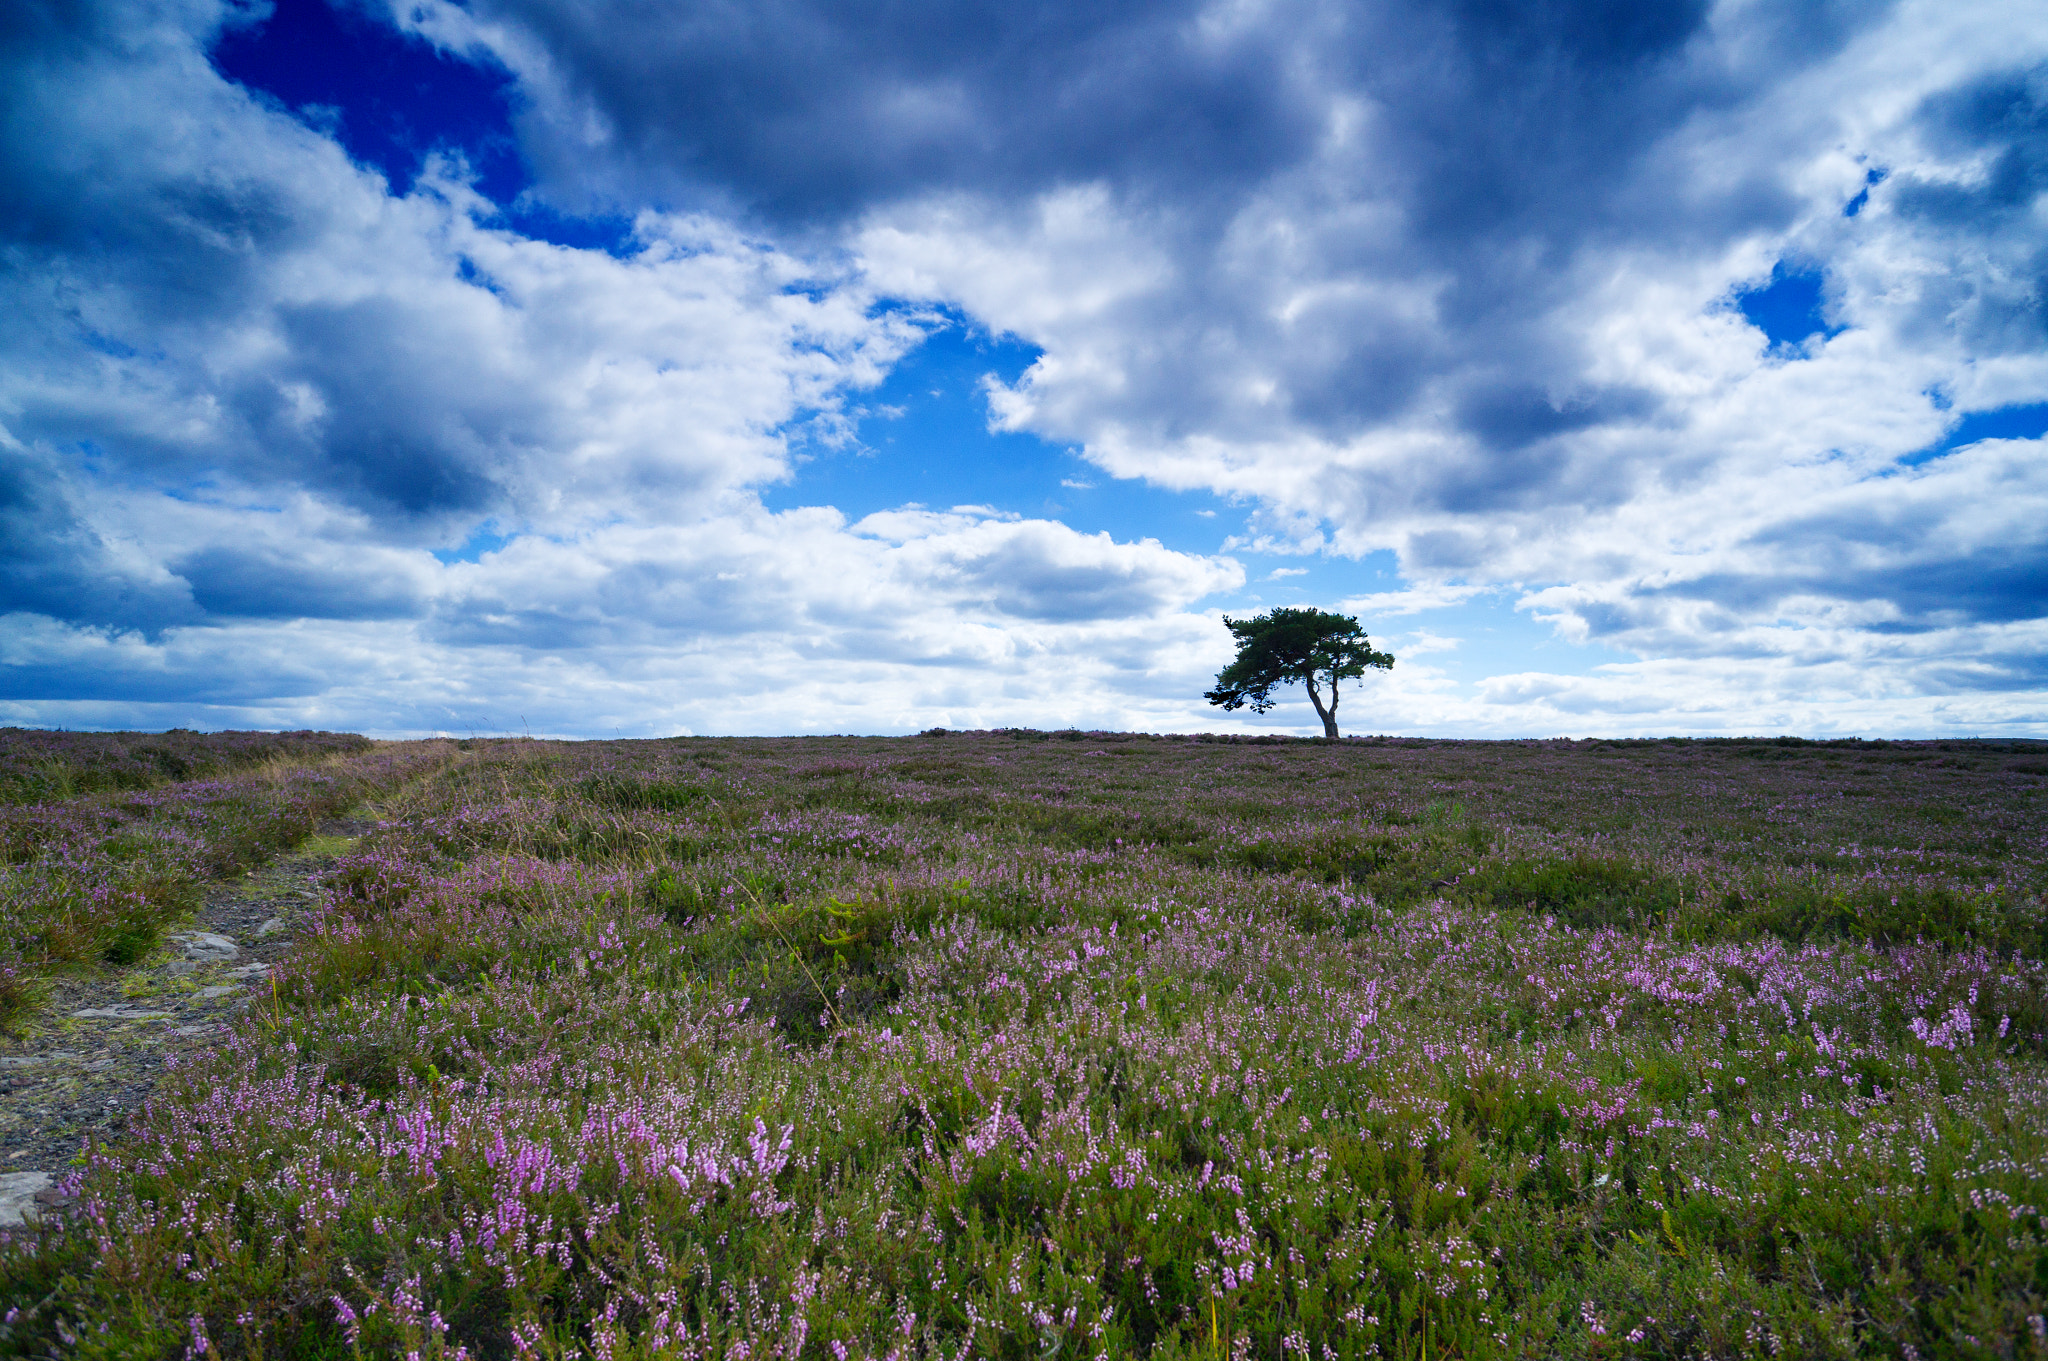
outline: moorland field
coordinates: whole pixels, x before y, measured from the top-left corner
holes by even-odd
[[[374,744],[328,735],[0,735],[0,1012],[8,1055],[87,1026],[52,1001],[80,978],[154,997],[209,983],[211,964],[171,971],[172,936],[253,872],[297,875],[288,949],[196,1047],[169,1052],[122,1132],[81,1145],[42,1218],[0,1235],[0,1354],[94,1357],[565,1357],[894,1358],[2011,1357],[2048,1355],[2048,747],[2010,742],[1228,740],[1023,731],[911,737]]]

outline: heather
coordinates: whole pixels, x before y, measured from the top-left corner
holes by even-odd
[[[2023,1356],[2048,1346],[2048,1175],[2047,760],[2025,743],[1282,743],[1014,732],[913,738],[478,744],[378,799],[378,827],[335,863],[294,951],[217,1053],[173,1070],[125,1143],[89,1150],[72,1178],[77,1218],[16,1237],[0,1257],[13,1351],[84,1356],[871,1357]]]
[[[223,776],[267,764],[308,761],[325,756],[362,753],[373,745],[360,735],[309,731],[285,732],[197,731],[83,733],[0,727],[0,805],[54,801],[97,792],[148,790],[173,782]]]
[[[437,758],[432,744],[374,751],[364,738],[332,734],[58,734],[9,730],[0,746],[16,770],[57,771],[52,784],[101,788],[102,792],[0,806],[0,1027],[21,1025],[33,1011],[39,981],[57,973],[133,964],[159,945],[165,931],[194,908],[201,883],[236,873],[308,837],[317,821],[399,785]],[[144,777],[173,767],[142,762],[154,752],[171,753],[177,769],[234,772],[172,781]]]

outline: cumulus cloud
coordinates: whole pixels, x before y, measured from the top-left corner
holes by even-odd
[[[52,448],[90,437],[113,471],[171,486],[209,477],[252,488],[301,487],[430,536],[455,520],[492,512],[549,526],[610,517],[621,502],[689,513],[734,487],[776,477],[788,464],[776,428],[804,410],[830,409],[844,389],[872,383],[921,334],[911,317],[873,314],[872,297],[815,265],[707,218],[640,214],[623,258],[531,240],[503,226],[450,159],[430,159],[412,192],[394,197],[380,176],[351,163],[334,142],[212,71],[202,49],[212,32],[241,12],[192,0],[181,6],[28,7],[30,16],[79,29],[15,48],[0,126],[14,260],[6,276],[6,424],[17,445]]]
[[[1266,551],[1396,553],[1413,589],[1368,604],[1403,609],[1422,594],[1505,586],[1573,639],[1598,638],[1645,655],[1809,656],[1856,632],[2038,617],[2047,551],[2032,516],[2048,472],[2037,445],[1957,445],[1976,412],[2035,410],[2048,394],[2041,214],[2048,183],[2048,31],[2033,17],[1997,7],[1907,4],[1830,13],[1767,5],[1661,10],[1655,25],[1605,44],[1599,6],[1522,8],[1498,30],[1427,20],[1329,89],[1330,138],[1243,193],[1231,218],[1205,237],[1153,201],[1098,184],[1098,228],[1080,249],[1050,228],[1020,237],[1015,206],[874,207],[863,242],[880,269],[909,279],[978,257],[973,242],[1026,254],[1028,271],[1071,273],[1102,300],[1084,313],[1007,302],[978,264],[936,282],[1047,347],[1045,358],[998,398],[1006,423],[1078,441],[1111,473],[1231,493],[1259,507],[1244,546]],[[1752,296],[1789,274],[1811,282],[1815,316],[1789,343],[1775,343],[1744,310]],[[1997,635],[1966,630],[1948,641],[2004,675]],[[1106,240],[1164,260],[1147,274],[1111,265]],[[1505,117],[1553,96],[1546,117]]]
[[[608,707],[621,730],[716,730],[742,720],[784,731],[872,726],[877,694],[889,694],[887,725],[1043,722],[1130,725],[1187,709],[1127,693],[1168,674],[1168,693],[1186,696],[1212,651],[1211,622],[1185,608],[1209,592],[1243,583],[1238,565],[1037,522],[967,510],[888,512],[850,526],[831,510],[725,515],[682,526],[609,526],[566,541],[528,535],[473,562],[441,566],[419,553],[393,574],[432,598],[283,618],[247,575],[225,579],[256,599],[226,601],[212,627],[173,629],[154,641],[134,631],[62,625],[26,612],[0,617],[0,699],[148,706],[176,701],[268,715],[367,707],[388,730],[503,728],[508,711],[553,731],[590,730],[586,706]],[[89,669],[95,683],[66,693],[62,679]]]
[[[450,571],[433,623],[443,640],[551,648],[638,644],[686,635],[722,646],[761,634],[793,634],[818,655],[850,656],[868,650],[906,660],[935,661],[953,652],[946,619],[1019,630],[1120,619],[1136,622],[1182,610],[1200,597],[1244,581],[1237,563],[1173,552],[1152,541],[1119,544],[1103,534],[1085,536],[1053,521],[1022,520],[966,508],[942,513],[913,509],[872,515],[850,526],[833,510],[734,513],[674,527],[610,527],[565,544],[533,536]]]
[[[391,5],[393,19],[459,51],[486,52],[518,74],[531,100],[519,127],[553,193],[636,203],[654,195],[798,224],[841,217],[875,201],[961,185],[1025,192],[1098,177],[1184,188],[1195,175],[1219,195],[1260,177],[1316,138],[1320,111],[1298,63],[1302,48],[1285,23],[1296,14],[1327,30],[1311,8],[1275,6],[1248,24],[1221,5],[1207,14],[1155,0],[1064,6],[863,5],[815,0],[668,10],[652,23],[647,10],[616,0],[511,0],[507,3]]]
[[[624,0],[348,0],[377,23],[504,74],[527,192],[491,201],[458,147],[428,148],[401,184],[344,150],[347,113],[297,110],[222,78],[208,46],[267,15],[223,0],[28,0],[0,33],[0,670],[9,702],[90,704],[197,702],[372,713],[415,728],[479,700],[498,666],[534,710],[574,715],[583,694],[703,729],[709,709],[763,724],[893,726],[997,712],[1179,716],[1228,642],[1202,602],[1247,580],[1238,561],[973,508],[766,512],[758,493],[793,473],[799,443],[851,443],[871,390],[945,313],[1037,348],[1022,376],[983,383],[991,426],[1072,446],[1104,476],[1224,495],[1249,515],[1224,550],[1353,559],[1391,549],[1405,581],[1344,606],[1397,618],[1509,599],[1564,637],[1643,659],[1583,676],[1498,675],[1468,692],[1424,664],[1386,680],[1387,712],[1417,727],[1734,722],[1748,693],[1824,727],[1857,715],[2031,725],[2048,705],[2040,668],[2048,416],[2048,30],[2026,6],[1905,0],[1893,4],[1143,0],[1017,8],[799,0],[658,10]],[[589,210],[629,223],[604,250],[529,235],[531,213]],[[1451,652],[1443,625],[1416,626],[1415,651]],[[1067,699],[1079,656],[1101,695]]]
[[[882,301],[844,253],[793,250],[717,217],[642,209],[613,251],[572,248],[526,237],[476,191],[453,153],[429,154],[404,193],[342,152],[326,125],[222,79],[205,52],[223,26],[262,22],[262,13],[191,0],[174,5],[28,6],[5,53],[0,183],[10,206],[0,369],[0,699],[29,721],[145,721],[149,713],[413,729],[514,710],[571,729],[602,694],[632,730],[743,721],[800,728],[826,709],[872,727],[877,686],[906,697],[892,710],[906,723],[981,687],[904,685],[904,674],[1040,672],[1094,652],[1109,671],[1144,669],[1203,629],[1190,603],[1243,577],[1237,564],[977,510],[895,512],[852,525],[830,508],[768,515],[754,493],[791,472],[792,442],[848,439],[848,403],[920,341],[931,317]],[[854,684],[801,679],[822,667],[854,668]],[[1121,700],[1063,697],[1114,718]]]

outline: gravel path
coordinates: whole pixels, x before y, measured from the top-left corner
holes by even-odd
[[[270,968],[290,952],[292,932],[317,895],[313,882],[371,821],[345,818],[324,822],[308,848],[280,857],[241,879],[209,886],[196,920],[171,932],[165,948],[139,967],[91,979],[60,978],[53,984],[46,1008],[24,1039],[0,1039],[0,1227],[61,1205],[53,1185],[87,1141],[115,1141],[154,1086],[167,1057],[211,1046],[266,986]]]

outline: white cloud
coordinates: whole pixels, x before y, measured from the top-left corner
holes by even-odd
[[[1077,443],[1106,472],[1255,502],[1254,530],[1229,542],[1263,552],[1397,552],[1409,589],[1349,600],[1346,607],[1398,614],[1506,588],[1572,640],[1596,638],[1643,655],[1804,660],[1856,650],[1883,666],[1892,630],[1935,626],[1968,664],[2011,685],[2020,678],[2003,641],[2008,615],[2040,613],[2044,471],[2039,445],[1980,446],[1907,470],[1897,460],[1938,441],[1964,410],[2048,401],[2048,351],[2036,291],[2045,183],[2027,180],[2007,228],[1986,196],[2032,149],[2004,149],[2048,104],[2039,75],[2014,77],[2002,134],[1971,125],[1973,90],[2048,57],[2048,32],[2030,12],[1997,5],[1904,4],[1804,71],[1763,71],[1775,9],[1722,6],[1700,60],[1756,70],[1746,94],[1671,124],[1618,172],[1605,228],[1545,245],[1540,286],[1480,333],[1453,318],[1477,262],[1422,268],[1397,204],[1338,165],[1398,162],[1365,123],[1329,144],[1331,158],[1273,178],[1237,204],[1227,230],[1206,244],[1190,240],[1183,220],[1093,189],[1087,234],[1048,225],[1080,191],[1062,190],[1008,216],[951,199],[872,212],[859,240],[883,271],[916,259],[914,285],[1046,347],[1045,357],[993,399],[1004,426]],[[1728,300],[1788,257],[1826,270],[1827,309],[1843,333],[1774,355]],[[1413,398],[1374,406],[1380,340],[1407,351]],[[1318,417],[1318,373],[1363,384],[1342,422]],[[1843,213],[1873,165],[1889,174],[1855,217]],[[1057,276],[1080,306],[1047,306],[1040,280]],[[1774,206],[1745,221],[1730,210],[1744,197]]]
[[[1411,632],[1395,636],[1389,643],[1403,660],[1432,653],[1454,651],[1461,645],[1463,639],[1438,634],[1426,629],[1418,629]]]
[[[441,567],[423,552],[409,566],[433,579],[433,604],[417,619],[255,621],[169,629],[158,639],[16,613],[0,624],[0,713],[58,721],[79,711],[178,703],[214,706],[237,721],[346,722],[395,731],[507,728],[516,713],[538,730],[827,730],[1004,724],[1150,726],[1181,713],[1229,648],[1218,622],[1187,607],[1203,595],[1243,582],[1236,564],[1173,553],[1150,541],[1124,545],[1048,522],[913,510],[873,516],[851,527],[830,510],[727,515],[676,528],[610,526],[564,542],[526,536],[474,562]],[[76,678],[89,670],[99,682],[80,694]]]
[[[1370,593],[1343,599],[1338,608],[1343,613],[1400,616],[1424,611],[1458,606],[1484,593],[1484,588],[1468,586],[1433,584],[1428,586],[1396,591]]]
[[[156,22],[148,44],[91,46],[40,95],[62,163],[41,167],[51,226],[6,286],[13,314],[0,393],[12,608],[0,626],[0,713],[46,723],[198,711],[237,721],[417,729],[533,722],[553,729],[898,726],[969,720],[1139,722],[1160,684],[1223,637],[1193,602],[1244,580],[1238,564],[969,507],[888,511],[850,526],[829,507],[768,515],[754,493],[791,467],[785,429],[800,418],[830,439],[836,414],[921,338],[924,317],[878,306],[875,286],[841,255],[799,256],[715,218],[642,212],[622,256],[532,241],[507,227],[446,162],[431,164],[404,198],[346,160],[331,141],[218,79],[198,50],[213,13],[198,6]],[[482,527],[505,541],[472,563],[435,560]],[[108,221],[136,237],[124,254],[91,246]],[[97,196],[91,213],[64,217],[63,193]]]
[[[998,721],[1214,726],[1196,696],[1228,643],[1202,601],[1246,582],[1238,562],[973,508],[766,512],[758,494],[793,471],[792,442],[847,443],[870,391],[936,319],[882,300],[942,305],[1044,352],[1016,381],[984,380],[990,428],[1076,445],[1106,475],[1227,496],[1251,517],[1223,551],[1398,557],[1404,582],[1337,607],[1403,618],[1508,599],[1564,637],[1641,657],[1576,677],[1514,670],[1466,684],[1424,664],[1374,680],[1373,711],[1418,730],[1492,732],[2039,725],[2048,468],[2041,439],[1988,439],[1908,467],[1971,412],[2048,402],[2048,332],[2040,324],[2048,31],[2027,6],[1919,1],[1834,15],[1768,3],[1658,9],[1625,33],[1557,5],[1476,25],[1442,7],[1297,1],[1205,15],[1088,9],[1013,70],[978,45],[1024,21],[912,9],[861,24],[798,0],[791,25],[740,10],[654,33],[619,24],[612,0],[500,0],[394,7],[393,23],[514,71],[536,202],[608,204],[635,223],[618,256],[525,237],[442,157],[402,197],[340,150],[345,111],[297,119],[219,78],[204,45],[230,12],[202,0],[103,5],[60,16],[58,37],[0,60],[0,193],[11,205],[0,353],[0,713],[59,722],[148,704],[397,729],[456,726],[465,706],[589,730],[963,726]],[[1770,348],[1734,304],[1778,267],[1821,271],[1828,334]],[[435,560],[483,527],[509,540],[471,564]],[[1457,639],[1417,625],[1404,655],[1453,652]]]

